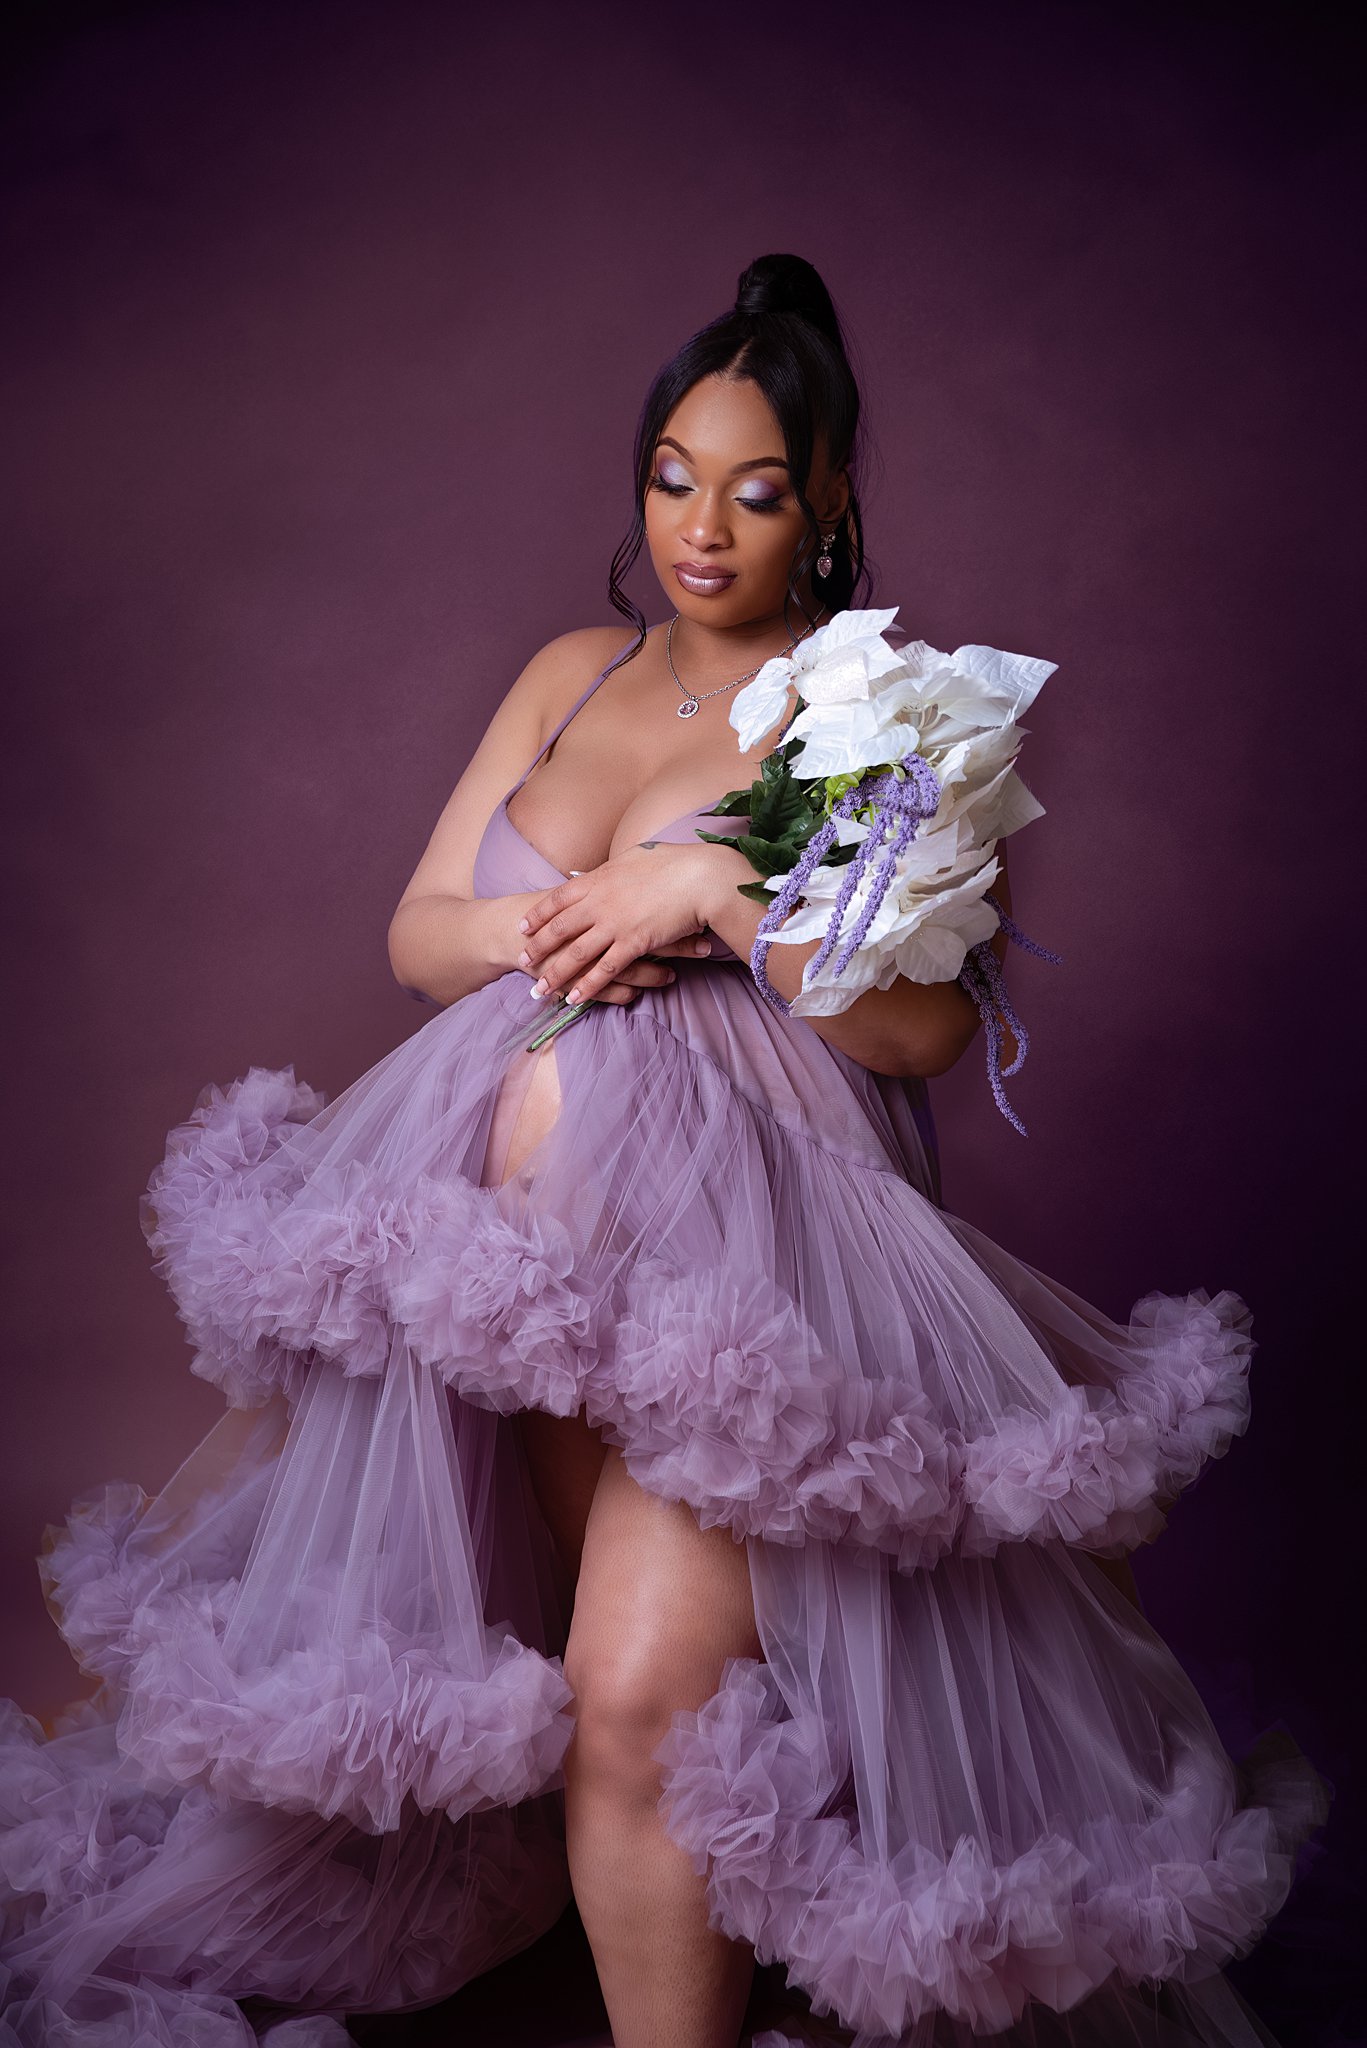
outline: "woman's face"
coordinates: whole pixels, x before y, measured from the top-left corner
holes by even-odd
[[[792,561],[810,530],[791,488],[781,429],[767,399],[754,382],[715,375],[700,380],[683,397],[668,418],[656,447],[644,508],[646,536],[655,571],[670,603],[685,618],[716,627],[733,627],[783,617]],[[849,498],[845,473],[830,474],[820,449],[806,491],[823,531],[837,523]],[[814,611],[810,570],[798,582],[809,612]]]

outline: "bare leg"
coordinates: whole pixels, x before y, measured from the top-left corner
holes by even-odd
[[[735,2048],[755,1967],[752,1948],[708,1927],[705,1883],[665,1832],[658,1810],[661,1770],[650,1758],[676,1710],[696,1708],[717,1688],[727,1655],[762,1655],[754,1624],[747,1551],[722,1528],[703,1532],[687,1506],[663,1502],[636,1485],[617,1450],[608,1449],[590,1512],[564,1668],[576,1695],[576,1730],[565,1763],[569,1861],[575,1895],[593,1953],[617,2048]]]
[[[658,1809],[661,1770],[651,1759],[676,1710],[696,1708],[716,1690],[727,1655],[763,1656],[755,1628],[747,1549],[721,1528],[704,1532],[687,1506],[663,1502],[636,1485],[620,1456],[584,1420],[522,1410],[518,1422],[533,1487],[555,1543],[572,1618],[564,1663],[575,1697],[575,1732],[565,1759],[567,1835],[571,1880],[613,2030],[614,2048],[736,2048],[754,1969],[753,1949],[708,1927],[705,1882],[666,1834]],[[485,1172],[499,1182],[513,1177],[560,1110],[559,1081],[551,1045],[531,1072],[517,1070],[496,1110]]]
[[[580,1414],[565,1419],[539,1410],[521,1410],[515,1415],[538,1505],[550,1531],[555,1549],[556,1585],[562,1611],[567,1618],[572,1613],[588,1518],[607,1449],[602,1439]]]
[[[570,1615],[588,1516],[605,1452],[603,1441],[580,1414],[566,1419],[535,1409],[518,1411],[515,1418],[536,1497],[554,1543],[557,1591],[563,1613]],[[485,1184],[504,1184],[522,1171],[529,1156],[558,1120],[562,1097],[554,1040],[532,1054],[511,1061],[494,1107],[484,1164]]]

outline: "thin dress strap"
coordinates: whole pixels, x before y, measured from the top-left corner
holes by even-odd
[[[603,680],[625,650],[624,648],[613,655],[608,663],[590,682],[546,739],[539,750],[517,781],[507,792],[503,800],[505,805],[523,784],[529,775]]]

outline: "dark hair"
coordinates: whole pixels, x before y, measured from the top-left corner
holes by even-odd
[[[658,439],[671,412],[687,392],[704,377],[719,373],[753,381],[766,396],[782,428],[792,488],[808,522],[810,542],[790,571],[789,595],[807,618],[795,581],[815,559],[820,543],[820,528],[805,491],[818,438],[824,442],[831,469],[846,468],[851,485],[847,515],[833,535],[831,574],[817,587],[831,613],[849,608],[861,580],[868,578],[856,477],[860,454],[861,399],[841,326],[827,288],[813,265],[792,254],[771,254],[755,259],[740,276],[734,307],[695,333],[657,373],[644,401],[635,436],[635,508],[632,528],[615,553],[608,577],[608,595],[615,609],[635,624],[639,639],[618,661],[631,659],[646,639],[645,616],[621,587],[645,540],[644,504]]]

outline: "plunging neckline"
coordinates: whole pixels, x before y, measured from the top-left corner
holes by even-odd
[[[508,790],[500,800],[498,807],[508,828],[529,852],[553,873],[565,880],[571,878],[529,841],[511,819],[507,807],[511,797],[523,785],[519,783]],[[653,829],[652,836],[670,831],[675,826],[689,819],[712,815],[712,810],[707,804],[684,813]],[[710,801],[713,806],[717,805],[728,792],[724,791]]]
[[[580,695],[552,731],[518,781],[505,792],[491,817],[501,811],[508,827],[524,848],[550,872],[565,880],[571,878],[542,853],[513,822],[507,809],[511,797],[523,787],[533,772],[543,761],[585,704],[615,667],[618,657],[614,657]],[[655,834],[667,833],[685,821],[713,815],[715,808],[730,791],[724,791],[709,800],[707,805],[686,812],[653,829]]]

